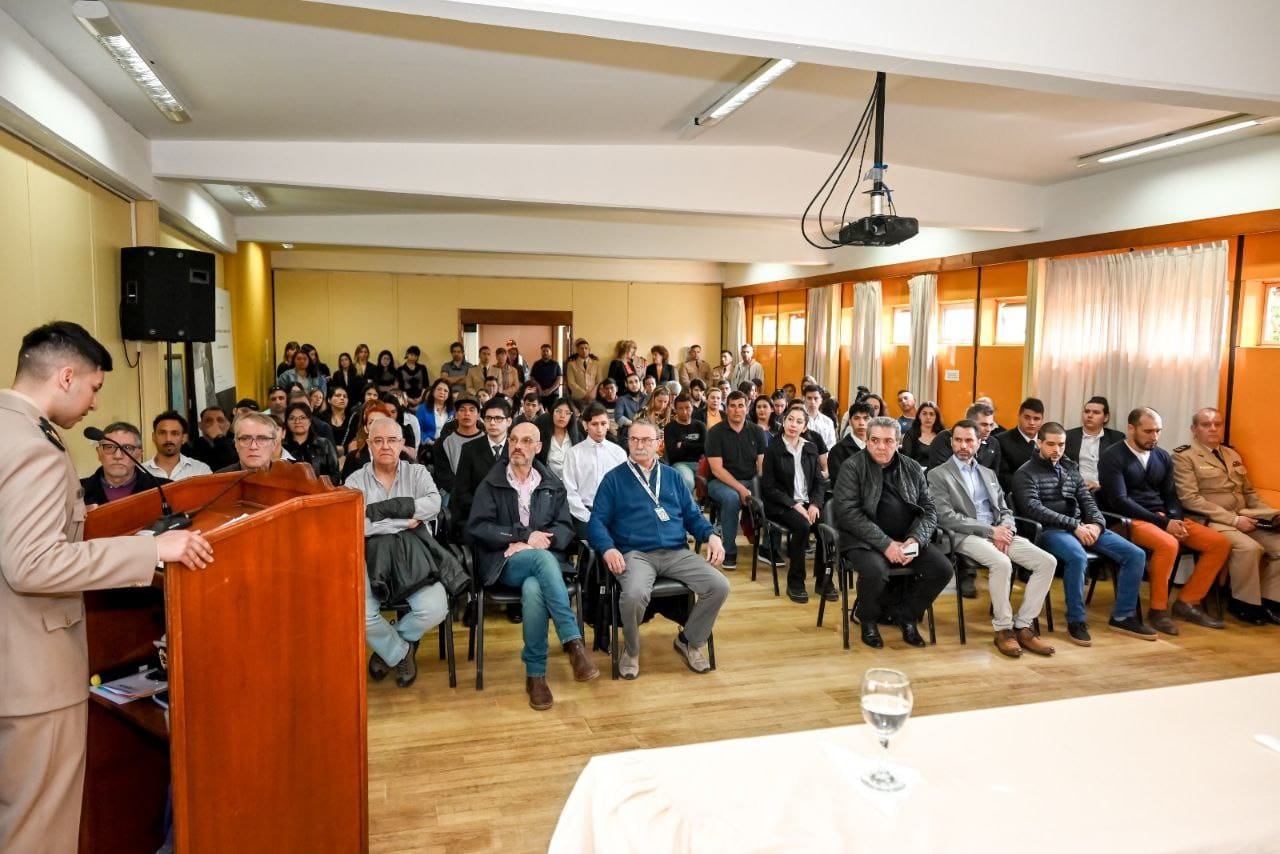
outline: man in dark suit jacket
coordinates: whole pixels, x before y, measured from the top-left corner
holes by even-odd
[[[1183,546],[1199,554],[1192,576],[1185,582],[1171,615],[1208,628],[1223,629],[1223,623],[1210,617],[1199,606],[1225,565],[1231,550],[1231,543],[1225,536],[1205,525],[1184,518],[1174,479],[1174,467],[1171,455],[1156,444],[1163,426],[1159,413],[1147,407],[1139,407],[1129,414],[1126,441],[1103,452],[1099,465],[1101,484],[1100,495],[1107,509],[1131,517],[1130,538],[1133,543],[1152,552],[1148,567],[1151,582],[1148,620],[1156,630],[1172,635],[1180,634],[1167,608],[1170,580]]]
[[[1113,445],[1123,442],[1125,438],[1124,433],[1106,427],[1110,415],[1108,398],[1095,396],[1086,401],[1082,414],[1082,426],[1067,430],[1065,456],[1078,465],[1081,475],[1089,489],[1096,491],[1099,487],[1098,465],[1101,455]]]
[[[1019,408],[1017,428],[1000,433],[996,441],[1000,447],[1001,462],[998,470],[1000,485],[1006,492],[1011,491],[1014,472],[1036,455],[1038,447],[1037,435],[1044,420],[1044,405],[1038,398],[1028,398],[1021,403]]]
[[[978,400],[966,410],[965,419],[978,424],[980,444],[974,458],[977,463],[995,472],[1000,472],[1001,453],[993,432],[996,426],[994,418],[994,408],[988,403]],[[949,460],[953,453],[950,430],[943,430],[930,445],[929,469],[934,468]]]
[[[464,445],[457,466],[450,503],[456,528],[460,531],[465,528],[476,491],[498,459],[504,463],[508,460],[507,441],[511,420],[511,411],[504,399],[493,399],[486,402],[482,411],[484,436]]]

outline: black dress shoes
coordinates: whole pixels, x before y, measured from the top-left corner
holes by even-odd
[[[1275,602],[1271,600],[1263,599],[1260,609],[1260,616],[1268,623],[1274,625],[1280,625],[1280,602]]]
[[[975,578],[971,576],[962,576],[959,581],[960,591],[963,598],[973,599],[977,597]]]
[[[911,646],[922,648],[926,646],[926,642],[921,635],[915,622],[906,620],[899,622],[902,633],[903,640]]]
[[[1261,606],[1253,605],[1233,598],[1228,602],[1227,611],[1238,620],[1249,625],[1259,626],[1268,624],[1266,610]]]
[[[883,648],[884,644],[878,628],[874,621],[864,621],[861,625],[861,639],[864,644],[872,648],[879,649]]]

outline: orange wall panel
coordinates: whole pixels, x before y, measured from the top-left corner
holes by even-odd
[[[1242,278],[1246,280],[1251,279],[1280,277],[1280,232],[1263,233],[1245,236],[1242,266]]]
[[[1230,433],[1231,444],[1240,452],[1248,468],[1252,482],[1260,489],[1280,490],[1280,456],[1274,453],[1275,438],[1274,425],[1276,408],[1275,397],[1276,377],[1280,377],[1280,348],[1270,347],[1237,349],[1235,381],[1233,388]]]
[[[1016,420],[1017,408],[1022,399],[1023,364],[1024,348],[1020,346],[993,346],[980,348],[978,356],[977,396],[990,396],[997,410],[997,421],[1008,428]],[[950,419],[961,417],[963,413],[954,416],[944,410],[944,415]]]
[[[938,357],[938,393],[936,402],[940,409],[944,420],[949,424],[960,419],[972,400],[973,380],[974,350],[972,346],[943,347]],[[956,370],[960,373],[958,381],[946,381],[946,370]],[[891,407],[896,411],[896,405]]]

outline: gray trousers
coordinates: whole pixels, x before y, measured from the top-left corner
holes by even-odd
[[[957,541],[956,549],[959,553],[989,568],[989,591],[993,609],[993,627],[996,631],[1029,627],[1042,611],[1043,603],[1052,583],[1056,567],[1056,558],[1023,537],[1015,536],[1007,554],[1000,552],[991,540],[971,535]],[[1031,572],[1031,577],[1025,587],[1023,600],[1015,618],[1012,610],[1011,595],[1013,563]]]
[[[729,595],[730,585],[722,573],[704,560],[700,555],[685,548],[649,552],[631,551],[624,554],[626,568],[617,578],[621,588],[619,602],[626,652],[634,657],[639,655],[639,626],[650,601],[650,595],[656,579],[660,577],[677,580],[689,587],[696,596],[696,602],[683,629],[687,641],[696,648],[705,645],[720,610]]]

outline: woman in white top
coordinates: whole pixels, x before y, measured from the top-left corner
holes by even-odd
[[[825,489],[817,447],[803,438],[809,419],[802,405],[793,404],[783,417],[781,437],[775,439],[766,447],[760,482],[760,489],[766,517],[789,531],[788,544],[789,568],[787,586],[788,597],[794,602],[807,603],[805,555],[811,529],[818,523]],[[819,556],[815,561],[815,580],[820,585],[825,575],[824,562]],[[827,591],[817,590],[820,595]]]
[[[536,423],[542,436],[542,448],[538,457],[557,477],[563,479],[563,468],[566,450],[585,439],[581,426],[576,417],[570,400],[562,398],[556,402],[551,411],[538,417]]]

